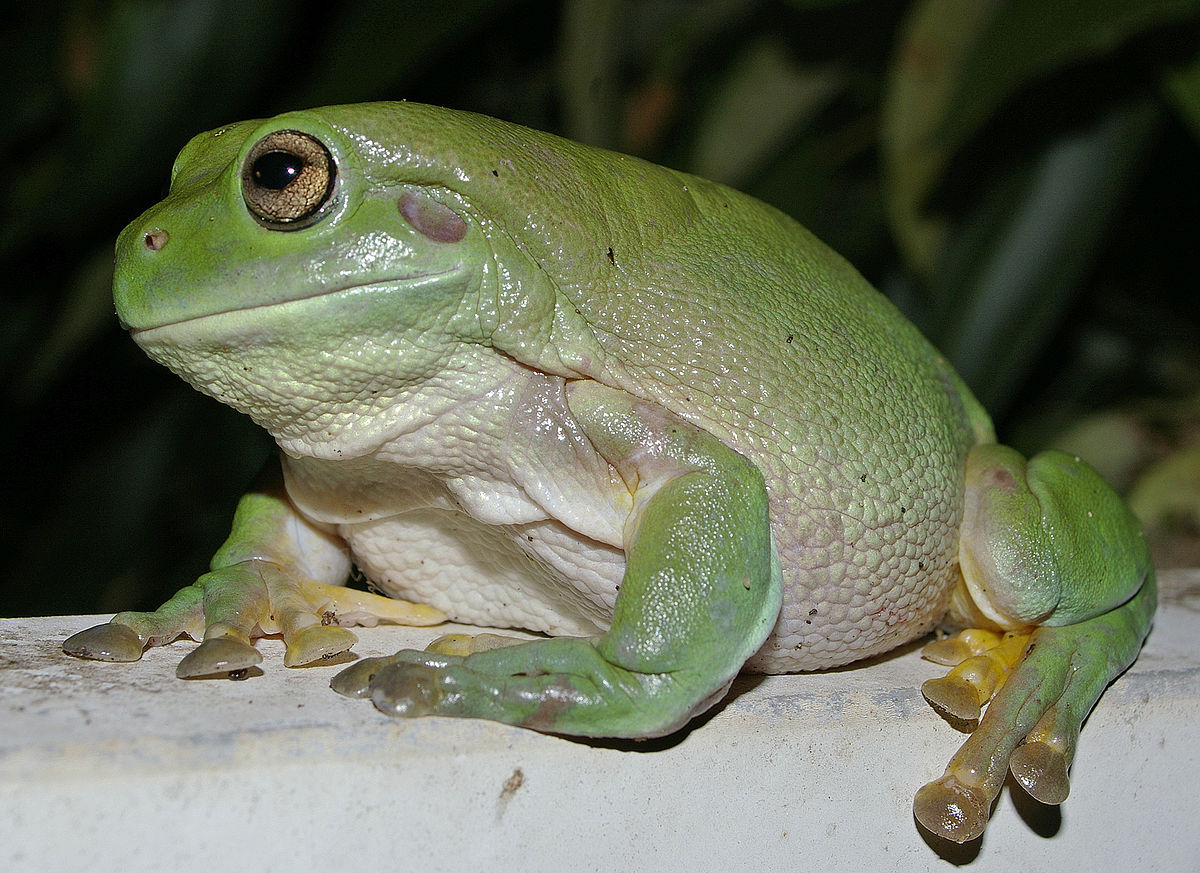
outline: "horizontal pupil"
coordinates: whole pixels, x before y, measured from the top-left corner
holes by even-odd
[[[252,170],[254,181],[262,187],[273,190],[282,190],[292,183],[304,168],[304,160],[293,154],[277,151],[264,154],[255,160]]]

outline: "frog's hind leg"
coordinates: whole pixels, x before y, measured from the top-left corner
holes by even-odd
[[[1014,629],[1007,634],[970,631],[927,648],[930,659],[957,665],[946,678],[928,681],[923,689],[932,705],[957,720],[974,721],[985,703],[988,707],[975,730],[951,760],[943,776],[918,791],[913,807],[917,820],[935,834],[960,843],[980,836],[1008,771],[1037,800],[1055,805],[1067,799],[1068,775],[1081,725],[1107,685],[1134,661],[1151,626],[1157,595],[1154,573],[1136,519],[1096,473],[1077,459],[1054,451],[1026,460],[1002,445],[973,448],[968,464],[968,495],[960,557],[964,583],[956,594],[959,620],[977,618]]]

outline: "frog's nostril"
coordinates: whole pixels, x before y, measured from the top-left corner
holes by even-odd
[[[146,249],[150,251],[158,251],[165,247],[169,239],[169,233],[162,229],[155,229],[145,234],[143,240]]]

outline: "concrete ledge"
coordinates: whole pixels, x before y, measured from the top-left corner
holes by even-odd
[[[728,703],[692,730],[664,741],[641,744],[585,744],[490,723],[436,719],[392,722],[365,703],[339,698],[325,687],[338,666],[285,670],[280,642],[263,641],[263,672],[244,681],[178,681],[172,670],[190,643],[152,651],[138,664],[122,665],[71,660],[58,650],[63,638],[105,616],[0,620],[0,871],[134,871],[196,866],[216,870],[785,870],[917,871],[964,863],[979,869],[1194,870],[1200,850],[1200,664],[1200,570],[1163,574],[1163,607],[1139,662],[1106,693],[1085,728],[1073,774],[1073,794],[1060,811],[1006,790],[982,841],[959,848],[924,837],[911,817],[911,795],[938,774],[963,737],[923,703],[918,685],[942,669],[919,659],[916,647],[864,667],[823,674],[739,680]],[[361,656],[422,644],[444,630],[383,628],[361,630]]]

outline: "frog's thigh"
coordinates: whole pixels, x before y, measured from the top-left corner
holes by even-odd
[[[571,394],[571,408],[593,444],[631,486],[634,508],[626,528],[626,567],[610,630],[599,638],[542,640],[461,657],[406,651],[384,661],[351,668],[352,679],[336,679],[339,692],[370,697],[382,711],[401,716],[433,714],[487,718],[554,732],[588,736],[643,737],[671,732],[719,698],[746,659],[761,646],[776,620],[782,597],[779,567],[769,528],[765,485],[758,469],[710,435],[658,409],[612,389],[587,386]]]
[[[1046,452],[1027,461],[1008,447],[989,445],[974,448],[968,460],[966,505],[960,553],[963,581],[953,603],[957,621],[988,625],[998,632],[967,630],[954,639],[930,645],[926,653],[932,660],[959,665],[946,678],[925,683],[926,697],[938,708],[959,719],[977,719],[981,705],[989,704],[978,727],[951,761],[944,775],[918,792],[914,808],[918,820],[935,833],[961,843],[982,833],[989,810],[1009,767],[1020,784],[1042,803],[1061,803],[1068,794],[1067,775],[1081,724],[1107,685],[1134,661],[1151,622],[1156,603],[1156,585],[1146,546],[1135,517],[1096,472],[1078,459],[1059,452]]]

